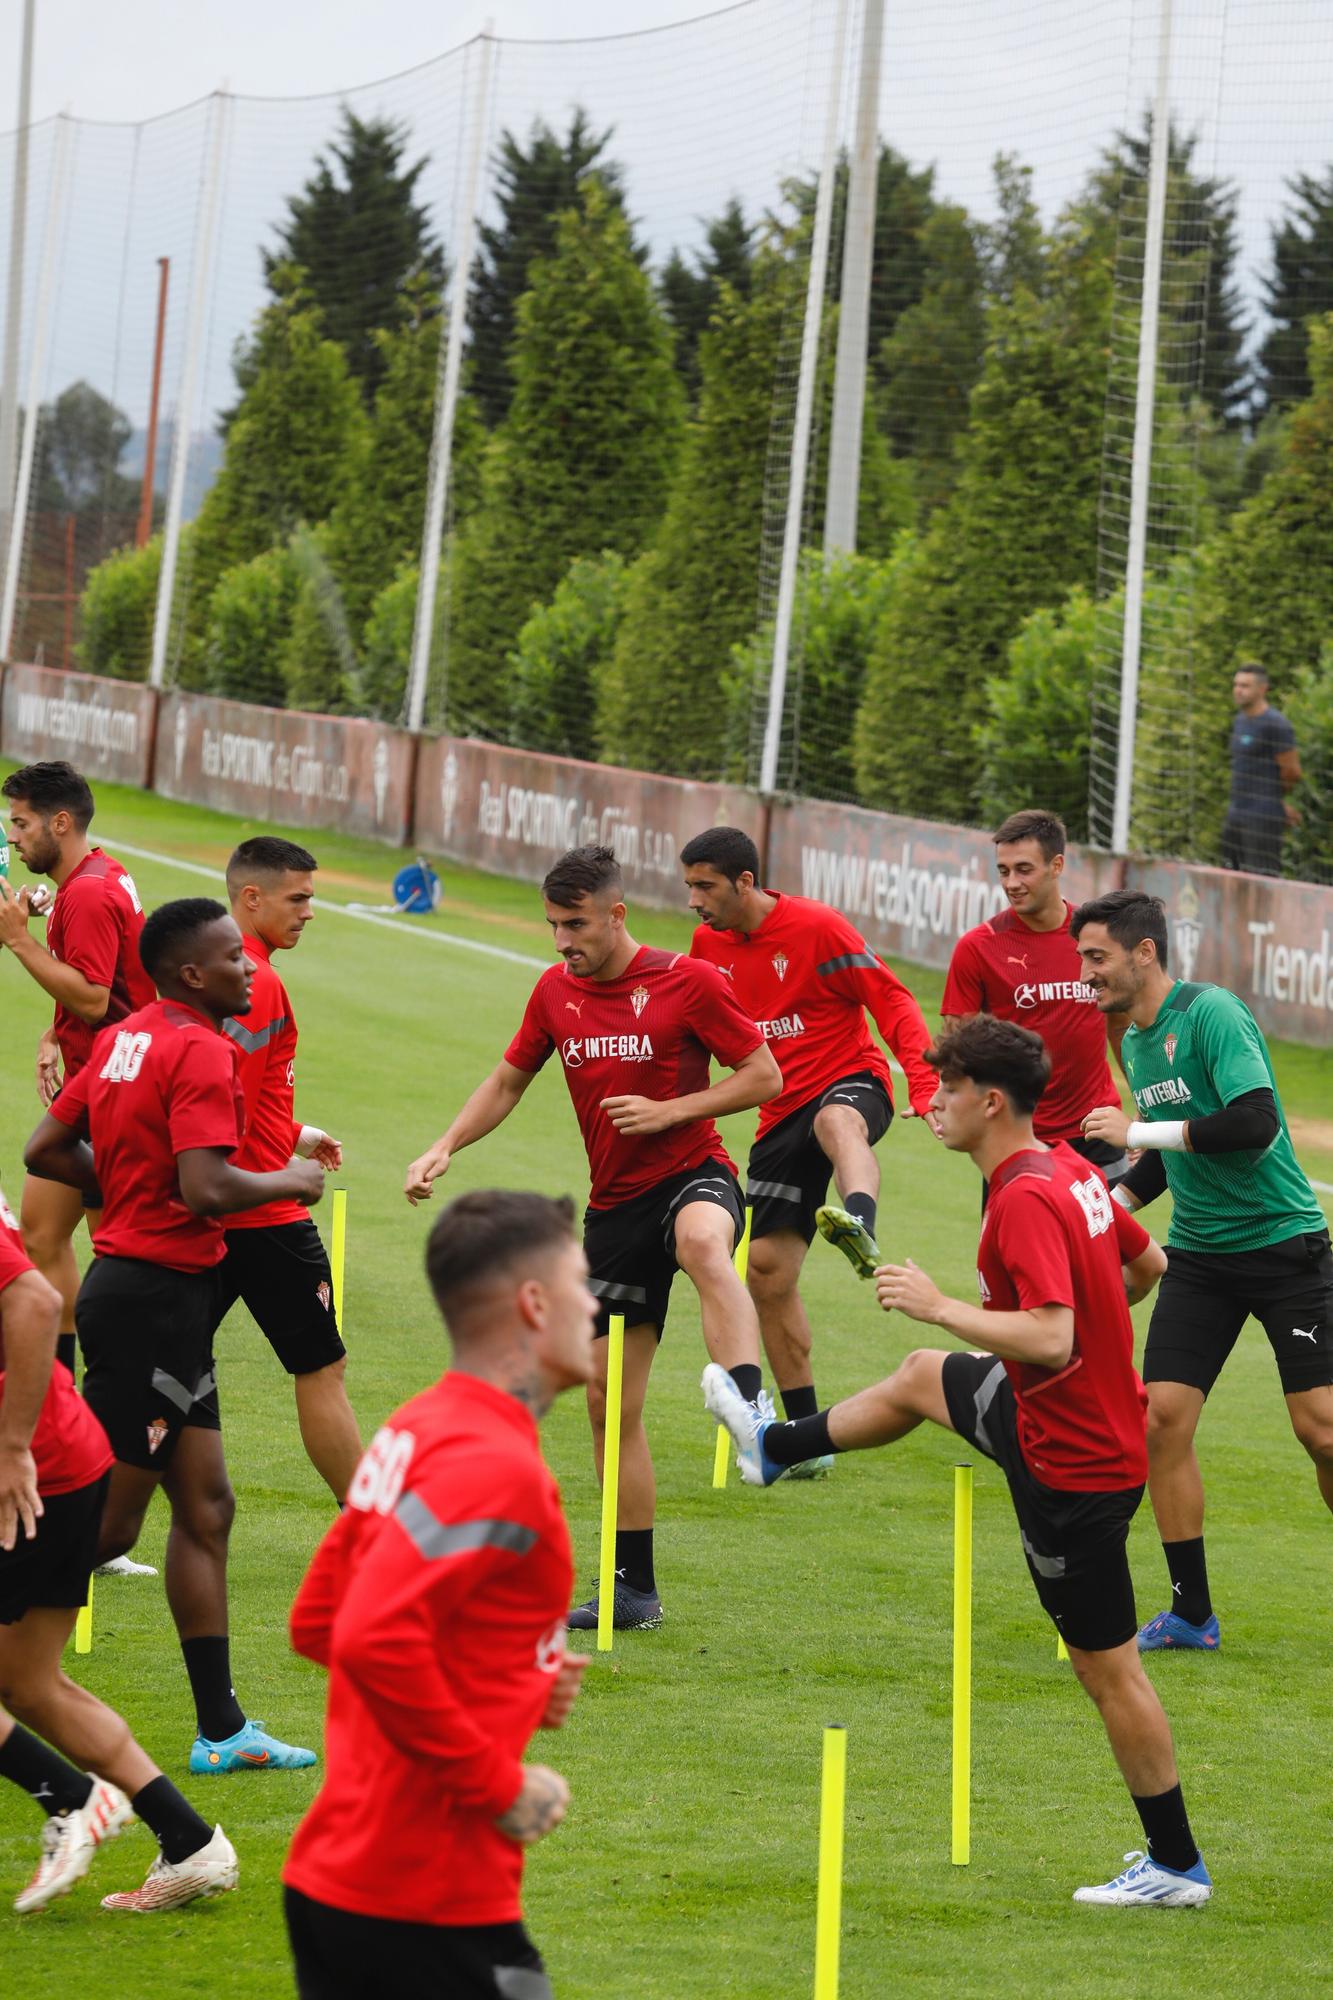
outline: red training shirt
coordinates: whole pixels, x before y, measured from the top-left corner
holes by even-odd
[[[542,1459],[533,1416],[515,1397],[473,1376],[453,1372],[399,1409],[370,1445],[350,1486],[346,1510],[326,1533],[293,1605],[290,1626],[294,1649],[329,1668],[323,1785],[295,1834],[282,1879],[301,1893],[340,1910],[391,1920],[452,1926],[519,1921],[523,1849],[493,1825],[519,1795],[522,1755],[546,1710],[565,1651],[565,1612],[573,1582],[571,1547],[556,1482]]]
[[[109,999],[102,1022],[89,1024],[56,1002],[54,1028],[67,1082],[88,1062],[97,1033],[155,999],[155,990],[139,959],[139,939],[145,918],[134,882],[122,865],[95,846],[60,886],[47,921],[46,940],[53,957],[78,971],[91,984],[107,988]]]
[[[699,926],[692,939],[691,956],[713,964],[730,978],[739,1003],[754,1020],[773,1051],[784,1077],[781,1094],[760,1107],[757,1136],[762,1137],[770,1128],[844,1077],[869,1069],[893,1094],[889,1064],[865,1023],[867,1009],[907,1075],[910,1102],[917,1113],[925,1113],[939,1080],[922,1058],[932,1039],[916,1000],[842,914],[821,902],[793,895],[777,894],[775,907],[752,933]]]
[[[181,1198],[175,1156],[186,1149],[219,1148],[233,1153],[242,1131],[243,1102],[236,1076],[234,1046],[205,1014],[176,1001],[158,1000],[98,1035],[91,1060],[51,1106],[51,1115],[90,1138],[104,1203],[94,1245],[98,1254],[153,1262],[184,1272],[209,1269],[223,1257],[225,1246],[221,1220],[194,1215]]]
[[[109,1442],[100,1422],[76,1390],[72,1374],[65,1365],[56,1360],[30,1445],[36,1468],[39,1494],[53,1496],[75,1491],[98,1480],[114,1461]],[[24,1252],[19,1227],[4,1197],[0,1194],[0,1295],[24,1273],[35,1269]],[[4,1351],[0,1335],[0,1405],[4,1397]]]
[[[504,1060],[517,1069],[535,1073],[558,1048],[590,1164],[592,1208],[607,1208],[640,1196],[674,1175],[715,1161],[735,1171],[712,1119],[701,1119],[655,1135],[621,1135],[601,1106],[603,1098],[630,1094],[662,1101],[708,1088],[710,1055],[734,1069],[761,1045],[762,1035],[717,972],[678,953],[642,946],[624,973],[608,982],[573,976],[563,962],[548,969],[538,981]]]
[[[282,1171],[291,1159],[301,1127],[294,1115],[294,1065],[297,1046],[297,1027],[288,994],[271,963],[271,949],[264,940],[244,934],[243,946],[255,969],[249,1012],[242,1018],[228,1017],[222,1031],[238,1049],[237,1073],[244,1100],[244,1131],[234,1164],[249,1172]],[[295,1200],[281,1199],[255,1209],[235,1212],[223,1219],[225,1229],[256,1228],[307,1220],[308,1210]]]
[[[1106,1027],[1091,988],[1084,982],[1077,948],[1069,929],[1073,907],[1066,903],[1064,923],[1057,931],[1035,932],[1010,909],[965,933],[954,947],[941,1004],[942,1015],[963,1017],[985,1012],[1036,1031],[1047,1046],[1053,1074],[1034,1115],[1034,1133],[1048,1143],[1080,1134],[1082,1118],[1095,1107],[1121,1103],[1108,1063]]]
[[[1146,1482],[1146,1392],[1132,1362],[1133,1333],[1121,1266],[1141,1254],[1151,1240],[1138,1222],[1112,1198],[1099,1170],[1061,1143],[1049,1151],[1026,1150],[1010,1156],[992,1175],[979,1246],[978,1282],[986,1309],[1011,1312],[1055,1305],[1074,1308],[1074,1339],[1071,1359],[1061,1370],[1006,1359],[1004,1364],[1017,1398],[1019,1444],[1028,1467],[1042,1484],[1060,1491],[1120,1492]]]

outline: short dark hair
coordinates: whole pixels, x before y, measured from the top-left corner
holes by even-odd
[[[1044,859],[1049,860],[1066,852],[1067,830],[1063,821],[1056,815],[1042,809],[1023,809],[1010,814],[992,836],[994,845],[1009,844],[1029,839],[1037,841]]]
[[[0,787],[0,793],[12,800],[26,802],[45,818],[62,809],[69,812],[80,832],[84,831],[94,816],[94,797],[86,778],[65,760],[53,760],[35,763],[12,772]]]
[[[195,947],[198,934],[209,925],[231,914],[220,902],[210,898],[195,897],[176,900],[157,907],[146,919],[139,939],[139,954],[144,970],[160,990],[163,980],[172,977],[189,958]]]
[[[550,869],[541,885],[544,898],[560,908],[571,908],[586,896],[598,896],[610,890],[617,899],[623,897],[623,877],[618,859],[609,847],[593,844],[568,850]]]
[[[1256,678],[1265,684],[1269,683],[1270,677],[1266,668],[1256,662],[1248,661],[1238,664],[1233,670],[1233,678],[1236,673],[1243,673]]]
[[[942,1035],[925,1054],[925,1061],[947,1080],[965,1076],[979,1086],[999,1088],[1019,1113],[1032,1114],[1052,1075],[1050,1058],[1041,1037],[1031,1030],[987,1014],[978,1014]]]
[[[271,879],[289,873],[312,873],[319,867],[314,857],[308,850],[289,840],[277,836],[263,835],[241,842],[233,853],[227,865],[226,880],[229,895],[234,897],[247,881],[265,877]]]
[[[570,1197],[551,1198],[537,1193],[486,1188],[465,1193],[450,1203],[437,1218],[427,1239],[426,1270],[433,1295],[447,1324],[466,1303],[466,1295],[479,1282],[528,1264],[555,1246],[575,1238],[575,1205]]]
[[[1112,939],[1126,949],[1131,950],[1144,939],[1153,941],[1160,966],[1165,970],[1168,965],[1168,934],[1165,910],[1162,900],[1137,889],[1128,888],[1114,891],[1080,905],[1073,914],[1070,927],[1073,938],[1077,940],[1083,928],[1090,923],[1104,925]]]
[[[760,877],[760,860],[756,844],[743,829],[720,825],[695,836],[681,849],[680,860],[685,867],[704,865],[714,867],[735,886],[741,873],[749,871],[758,885]]]

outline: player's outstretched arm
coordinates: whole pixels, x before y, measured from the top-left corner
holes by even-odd
[[[886,1264],[876,1271],[876,1295],[883,1310],[899,1310],[915,1322],[938,1326],[967,1345],[1009,1359],[1053,1369],[1066,1367],[1073,1352],[1074,1318],[1072,1307],[1052,1305],[1011,1312],[993,1312],[944,1295],[921,1268],[910,1260],[903,1266]]]
[[[766,1043],[762,1043],[740,1062],[732,1072],[703,1090],[663,1101],[632,1095],[611,1097],[601,1101],[601,1107],[619,1131],[628,1135],[647,1136],[702,1119],[713,1118],[756,1107],[781,1093],[781,1070]]]
[[[408,1167],[403,1190],[411,1206],[430,1198],[434,1181],[446,1173],[453,1153],[485,1137],[509,1116],[532,1081],[535,1072],[524,1071],[504,1060],[475,1090],[438,1141]]]
[[[216,1218],[262,1206],[274,1200],[291,1199],[312,1207],[321,1199],[325,1173],[317,1161],[293,1159],[284,1169],[257,1174],[233,1166],[222,1148],[197,1147],[182,1150],[177,1157],[177,1170],[182,1199],[191,1212],[202,1217]]]
[[[5,1368],[5,1394],[0,1409],[0,1550],[13,1551],[20,1532],[31,1541],[44,1508],[38,1492],[35,1462],[30,1447],[51,1378],[60,1313],[60,1295],[35,1270],[23,1270],[0,1293],[0,1320]]]

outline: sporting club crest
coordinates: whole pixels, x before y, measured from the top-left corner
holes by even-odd
[[[1169,1033],[1164,1039],[1164,1050],[1168,1064],[1173,1064],[1178,1039],[1175,1033]]]
[[[788,968],[789,960],[781,950],[773,954],[771,962],[780,981],[785,980],[785,973]]]
[[[150,1455],[155,1454],[168,1434],[168,1423],[163,1417],[157,1417],[147,1424],[147,1438]]]
[[[644,985],[640,984],[633,989],[630,995],[630,1001],[636,1018],[641,1016],[649,1000],[649,991]]]
[[[326,1313],[330,1310],[331,1302],[331,1289],[328,1281],[321,1280],[316,1287],[316,1294],[322,1308]]]

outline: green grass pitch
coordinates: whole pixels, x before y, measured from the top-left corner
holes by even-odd
[[[570,1820],[529,1858],[526,1909],[562,2000],[789,2000],[812,1989],[820,1731],[830,1721],[849,1728],[842,1995],[1121,1996],[1182,1989],[1219,1995],[1312,1995],[1328,1991],[1329,1732],[1333,1717],[1328,1515],[1288,1427],[1267,1343],[1249,1326],[1201,1427],[1212,1577],[1225,1637],[1222,1655],[1152,1663],[1175,1730],[1187,1797],[1217,1888],[1202,1913],[1076,1910],[1070,1891],[1114,1872],[1141,1835],[1098,1725],[1032,1595],[1000,1475],[982,1461],[976,1475],[972,1866],[949,1864],[952,1441],[924,1430],[891,1451],[840,1461],[827,1484],[711,1491],[713,1440],[696,1387],[704,1356],[689,1288],[681,1281],[655,1376],[649,1416],[660,1481],[659,1573],[667,1621],[594,1662],[570,1727],[537,1747],[571,1779]],[[334,913],[336,903],[382,901],[396,858],[379,848],[320,834],[322,914],[283,968],[302,1027],[298,1106],[346,1142],[348,1384],[365,1434],[442,1368],[444,1345],[420,1272],[429,1212],[409,1211],[400,1194],[403,1170],[502,1050],[547,947],[535,890],[448,869],[443,910],[387,928]],[[162,1919],[117,1919],[97,1909],[98,1894],[139,1881],[153,1850],[142,1828],[116,1842],[73,1895],[36,1919],[14,1919],[7,1904],[32,1867],[41,1822],[28,1800],[0,1787],[0,1987],[6,1994],[271,1996],[291,1993],[277,1875],[293,1824],[315,1789],[306,1773],[186,1780],[192,1711],[160,1583],[99,1583],[94,1653],[76,1672],[127,1715],[144,1745],[232,1837],[242,1859],[239,1893]],[[238,1509],[231,1563],[235,1678],[244,1705],[290,1741],[320,1743],[323,1676],[288,1650],[285,1612],[330,1508],[299,1446],[289,1384],[242,1310],[220,1341],[223,1408]],[[915,1124],[897,1124],[884,1141],[881,1243],[971,1297],[978,1200],[976,1174]],[[95,832],[132,864],[146,905],[197,892],[251,825],[103,786]],[[817,1243],[807,1270],[822,1400],[879,1377],[916,1342],[915,1329],[877,1313],[843,1261]],[[584,1195],[583,1152],[554,1064],[506,1127],[455,1163],[447,1190],[507,1182]],[[15,963],[0,963],[7,1053],[0,1077],[0,1179],[17,1195],[21,1147],[38,1114],[31,1057],[46,1005]],[[562,1482],[582,1579],[596,1563],[598,1507],[582,1407],[571,1395],[547,1419],[545,1449]],[[1332,1183],[1327,1054],[1279,1047],[1278,1072],[1309,1171]],[[1146,1504],[1131,1542],[1142,1616],[1163,1603],[1164,1569]],[[684,945],[687,919],[631,913],[642,939]],[[933,1019],[940,977],[904,969]],[[140,1554],[160,1558],[165,1519],[157,1504]],[[748,1121],[735,1120],[729,1141],[743,1162]]]

